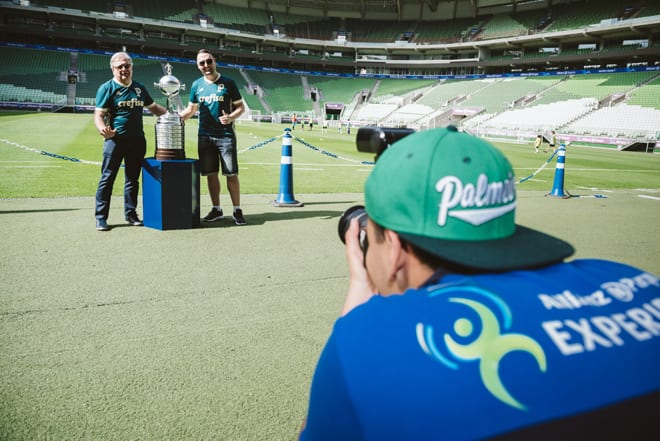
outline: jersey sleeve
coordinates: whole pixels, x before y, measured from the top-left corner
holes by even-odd
[[[106,110],[109,108],[110,88],[105,82],[98,88],[95,99],[95,108],[100,109]]]
[[[189,103],[199,104],[199,102],[197,96],[197,81],[194,81],[190,89],[189,98]]]
[[[230,87],[230,91],[231,102],[234,103],[240,101],[243,99],[239,89],[238,88],[237,83],[232,79],[233,80],[229,83]]]

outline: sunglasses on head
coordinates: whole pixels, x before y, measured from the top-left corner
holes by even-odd
[[[209,66],[213,64],[214,61],[211,59],[205,59],[207,60],[202,60],[198,63],[199,65],[200,66],[209,65]]]

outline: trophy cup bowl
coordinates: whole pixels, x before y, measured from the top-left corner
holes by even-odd
[[[172,67],[169,63],[165,66],[167,74],[162,77],[154,86],[162,92],[167,98],[167,112],[159,117],[155,125],[155,135],[156,143],[155,158],[158,160],[176,160],[185,159],[184,138],[185,138],[184,123],[178,113],[173,111],[173,105],[172,101],[184,87],[176,77],[171,74]]]
[[[179,80],[174,75],[169,74],[160,78],[158,83],[158,87],[164,95],[165,95],[169,98],[177,95],[181,89],[181,85]]]

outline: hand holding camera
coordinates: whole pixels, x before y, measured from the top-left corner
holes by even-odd
[[[369,126],[359,129],[356,138],[356,142],[357,150],[361,152],[376,153],[376,161],[380,156],[390,145],[414,132],[414,130],[405,128],[385,128]],[[368,244],[366,233],[366,228],[368,216],[363,205],[355,205],[346,210],[339,219],[338,230],[339,237],[342,242],[346,244],[346,234],[352,219],[357,219],[360,228],[359,235],[359,240],[360,248],[364,254],[367,250]]]
[[[363,249],[359,238],[364,237],[366,240],[366,232],[360,224],[356,217],[352,217],[348,222],[345,237],[345,241],[346,245],[345,250],[349,273],[349,284],[347,293],[341,313],[342,317],[356,307],[368,301],[377,292],[372,283],[367,272],[365,263],[366,249]],[[366,214],[363,210],[364,215],[363,218],[366,225]]]

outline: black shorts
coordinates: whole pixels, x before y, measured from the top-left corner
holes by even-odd
[[[232,137],[226,137],[218,138],[206,136],[198,136],[198,151],[200,166],[200,172],[202,176],[218,174],[221,168],[223,176],[229,176],[238,175],[238,170],[236,139]]]

